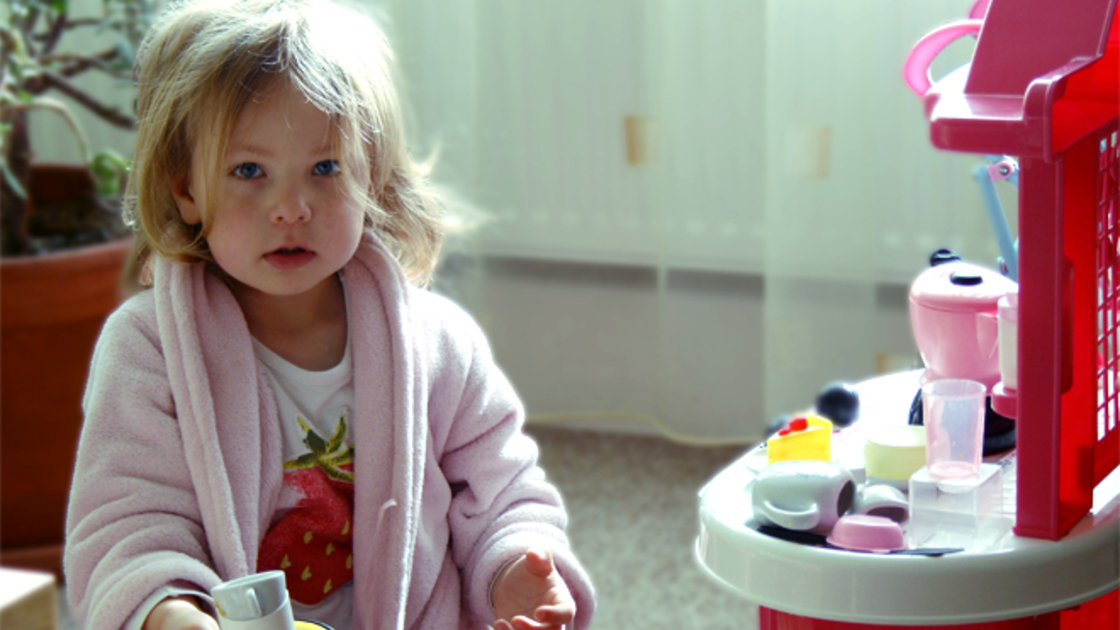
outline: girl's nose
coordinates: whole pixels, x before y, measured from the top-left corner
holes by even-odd
[[[307,200],[302,195],[295,191],[287,191],[274,205],[270,215],[272,222],[280,224],[285,223],[305,223],[311,219],[311,210]]]

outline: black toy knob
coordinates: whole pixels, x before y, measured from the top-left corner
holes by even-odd
[[[950,283],[959,286],[975,286],[980,284],[983,282],[983,278],[980,274],[968,272],[959,271],[951,273],[950,277]]]
[[[819,393],[816,402],[816,410],[818,414],[827,418],[837,427],[846,427],[855,421],[859,414],[859,396],[854,387],[847,383],[838,381],[826,385]]]
[[[934,267],[942,264],[961,261],[961,257],[955,252],[952,250],[943,248],[935,251],[930,255],[929,262],[930,266]]]

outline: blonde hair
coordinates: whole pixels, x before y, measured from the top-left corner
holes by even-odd
[[[137,232],[134,264],[140,270],[153,253],[177,260],[212,260],[206,241],[210,215],[204,207],[201,226],[190,226],[182,220],[172,194],[173,181],[189,173],[207,190],[214,190],[220,162],[238,118],[248,104],[281,80],[290,81],[311,103],[331,117],[343,157],[369,165],[369,190],[362,188],[355,178],[347,178],[348,192],[365,207],[367,225],[395,255],[412,281],[423,286],[429,281],[437,261],[443,234],[440,199],[428,179],[428,165],[414,162],[406,149],[400,105],[392,80],[392,53],[382,32],[368,17],[325,0],[188,0],[175,2],[146,35],[136,58],[136,74],[139,88],[137,145],[125,203],[126,216]],[[194,150],[199,152],[208,173],[190,173]]]

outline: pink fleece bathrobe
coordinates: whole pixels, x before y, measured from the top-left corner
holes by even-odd
[[[356,629],[482,628],[494,618],[487,592],[497,569],[533,545],[550,549],[578,604],[576,628],[587,627],[595,604],[590,582],[568,546],[560,497],[536,464],[536,445],[520,432],[524,413],[513,389],[494,364],[483,335],[471,318],[448,300],[409,285],[394,258],[368,235],[341,275],[346,293],[355,387],[354,619]],[[116,629],[157,588],[174,582],[209,589],[218,583],[256,571],[259,544],[270,524],[282,484],[282,438],[272,388],[255,356],[243,313],[226,285],[202,265],[158,261],[153,288],[127,301],[107,322],[95,351],[84,405],[85,415],[68,515],[65,569],[71,603],[88,630]]]

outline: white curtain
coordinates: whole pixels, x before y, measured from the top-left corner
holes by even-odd
[[[929,252],[945,245],[982,264],[993,265],[998,252],[971,170],[980,157],[943,153],[932,148],[920,101],[903,86],[900,68],[911,45],[933,26],[966,16],[972,0],[569,0],[562,2],[499,0],[383,0],[392,37],[398,48],[416,129],[426,147],[441,142],[444,178],[496,218],[478,235],[481,254],[652,266],[656,270],[693,269],[763,275],[763,409],[767,417],[808,405],[815,389],[830,378],[872,375],[875,369],[878,286],[906,284],[925,267]],[[952,44],[934,64],[934,78],[968,61],[971,41]],[[693,431],[687,418],[661,418],[684,434]]]
[[[965,16],[971,2],[951,1],[896,2],[889,0],[785,0],[766,3],[766,127],[767,131],[766,226],[766,336],[765,367],[767,409],[773,414],[805,397],[803,382],[818,383],[829,374],[873,373],[876,331],[876,284],[891,281],[907,282],[922,269],[931,250],[945,245],[986,264],[995,260],[994,244],[970,170],[978,157],[947,154],[932,149],[919,99],[905,88],[899,76],[906,51],[923,33],[942,22]],[[967,61],[972,42],[963,42],[938,60],[952,68]]]

